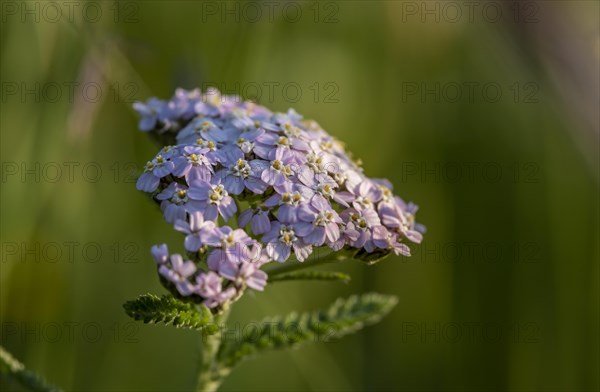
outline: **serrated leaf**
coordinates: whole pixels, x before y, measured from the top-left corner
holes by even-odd
[[[329,341],[357,331],[366,326],[377,322],[388,313],[397,304],[397,298],[393,296],[388,296],[375,293],[371,293],[344,299],[340,298],[325,310],[300,314],[292,313],[284,317],[276,317],[263,320],[253,331],[234,340],[227,340],[222,344],[218,357],[222,367],[231,368],[239,362],[260,352],[272,349],[295,347],[308,342]]]
[[[214,322],[212,314],[206,306],[187,303],[165,294],[161,297],[149,294],[139,296],[136,300],[127,301],[123,306],[127,314],[134,319],[142,321],[145,323],[162,323],[179,328],[199,330],[211,334],[218,331],[218,327]]]
[[[26,369],[24,365],[14,358],[10,353],[0,346],[0,374],[18,382],[27,389],[32,391],[47,392],[59,392],[62,390],[46,382],[43,377],[32,371]]]
[[[312,280],[335,281],[341,281],[347,284],[352,278],[347,274],[339,272],[319,271],[295,271],[293,272],[283,273],[273,277],[269,277],[269,282],[285,281],[294,280]]]

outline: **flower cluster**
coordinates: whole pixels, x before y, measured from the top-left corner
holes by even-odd
[[[216,307],[238,298],[247,287],[263,291],[268,277],[260,268],[268,262],[303,262],[319,247],[327,247],[334,251],[352,250],[361,255],[394,253],[409,256],[411,252],[406,242],[421,243],[424,227],[415,222],[416,205],[404,201],[392,193],[392,185],[387,180],[367,178],[359,164],[351,158],[341,143],[329,135],[315,121],[306,121],[292,109],[285,113],[273,113],[264,107],[235,96],[222,96],[214,89],[201,94],[199,90],[187,91],[179,89],[171,100],[164,101],[153,98],[146,102],[133,105],[141,116],[139,127],[142,131],[151,132],[169,143],[147,164],[137,183],[138,189],[152,194],[161,207],[165,220],[185,235],[186,261],[181,254],[170,254],[166,245],[155,246],[152,250],[163,283],[178,295],[203,302],[210,307]]]

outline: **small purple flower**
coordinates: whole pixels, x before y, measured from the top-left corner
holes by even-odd
[[[204,214],[205,219],[210,220],[216,220],[219,214],[226,220],[227,220],[233,216],[237,210],[237,207],[233,199],[228,194],[224,186],[218,180],[212,184],[206,181],[200,180],[194,180],[188,192],[188,196],[189,198],[200,202],[200,209]]]
[[[179,154],[179,150],[177,146],[173,146],[169,145],[168,146],[164,146],[160,151],[158,155],[161,155],[163,159],[170,160]]]
[[[326,174],[308,175],[306,169],[299,177],[300,181],[313,192],[315,198],[319,198],[323,200],[332,200],[346,207],[349,206],[345,199],[347,199],[344,194],[338,194],[335,189],[338,188],[338,183],[333,178]]]
[[[261,158],[270,160],[281,159],[276,157],[284,156],[288,156],[295,162],[299,164],[305,161],[304,155],[310,148],[307,142],[303,141],[297,135],[302,131],[297,127],[287,123],[282,127],[283,131],[287,129],[289,133],[281,135],[271,132],[264,133],[256,138],[256,145],[253,151]]]
[[[267,275],[264,271],[260,270],[260,264],[255,262],[234,263],[229,261],[225,261],[219,265],[219,274],[223,277],[233,282],[238,286],[247,286],[258,291],[263,291],[267,281]]]
[[[242,111],[234,112],[232,118],[232,122],[231,120],[232,125],[241,131],[245,131],[262,129],[261,126],[260,121],[255,121],[248,115]]]
[[[269,217],[270,211],[266,206],[262,205],[257,208],[249,208],[244,211],[239,215],[238,222],[238,226],[241,228],[245,227],[250,221],[252,232],[256,235],[263,234],[267,232],[271,229],[271,222]]]
[[[364,177],[356,171],[352,169],[348,163],[342,160],[338,160],[340,169],[335,172],[331,174],[332,178],[337,182],[338,186],[347,189],[352,189],[363,181]],[[348,194],[350,193],[345,191],[341,194]],[[345,200],[348,200],[348,197],[344,197]],[[350,200],[352,197],[350,195]]]
[[[211,140],[205,140],[201,138],[197,138],[191,145],[201,148],[203,150],[207,150],[204,154],[211,164],[215,164],[221,162],[222,158],[222,150],[219,149],[219,144]]]
[[[360,238],[360,234],[351,223],[340,226],[340,236],[337,241],[334,242],[328,245],[332,250],[337,251],[341,250],[345,245],[349,245],[353,247],[357,247],[355,245],[356,241]]]
[[[181,88],[177,88],[171,100],[167,103],[167,107],[170,117],[175,120],[180,120],[187,121],[195,115],[195,105],[202,99],[202,95],[199,89],[196,89],[188,91]]]
[[[222,279],[218,274],[212,271],[199,274],[196,279],[196,283],[195,292],[203,298],[204,298],[204,304],[210,308],[214,308],[224,303],[234,297],[236,293],[235,288],[231,287],[223,291],[222,286]]]
[[[224,121],[217,119],[209,119],[205,117],[195,117],[177,136],[177,141],[182,144],[191,144],[200,139],[211,141],[215,143],[230,143],[238,138],[240,134],[239,130]]]
[[[267,184],[260,179],[263,168],[263,161],[257,160],[247,161],[239,157],[235,162],[229,164],[227,168],[220,170],[217,174],[217,178],[219,178],[228,192],[234,195],[240,195],[246,188],[254,193],[261,194],[266,190]]]
[[[161,265],[166,263],[168,261],[169,255],[168,248],[166,244],[162,244],[160,245],[156,245],[152,246],[151,251],[151,253],[157,264]]]
[[[387,181],[385,180],[374,180],[381,192],[381,199],[378,205],[378,210],[382,208],[384,205],[388,205],[393,206],[396,202],[394,198],[394,195],[392,191],[391,184],[386,184],[380,181]]]
[[[376,248],[372,241],[373,235],[373,229],[381,224],[379,217],[376,211],[372,209],[367,209],[357,210],[350,208],[341,213],[341,217],[347,224],[347,228],[354,231],[357,235],[349,241],[349,244],[356,248],[360,248],[364,247],[367,252],[371,252]]]
[[[368,208],[372,209],[375,208],[376,203],[380,201],[382,197],[382,191],[378,186],[367,179],[364,179],[363,181],[353,187],[349,188],[349,192],[352,196],[351,198],[353,207],[358,210]]]
[[[269,125],[265,120],[269,117],[260,114],[260,113],[253,114],[247,110],[238,110],[234,111],[231,119],[231,123],[234,127],[243,132],[242,135],[247,135],[254,134],[255,136],[250,138],[253,140],[265,132],[264,124]]]
[[[186,234],[187,234],[184,245],[186,250],[193,252],[198,251],[206,241],[215,229],[216,227],[214,222],[209,220],[205,221],[201,213],[199,212],[194,212],[189,215],[189,223],[184,220],[177,220],[174,225],[175,229]]]
[[[426,233],[426,228],[424,225],[416,223],[416,214],[419,208],[418,205],[411,202],[406,203],[399,197],[395,195],[394,199],[396,203],[400,208],[408,221],[408,226],[409,228],[418,232],[422,234]]]
[[[270,207],[280,206],[277,212],[277,219],[283,223],[296,223],[298,220],[298,212],[301,205],[308,202],[311,198],[313,194],[308,188],[300,184],[296,184],[284,183],[281,188],[284,192],[280,194],[278,192],[265,201],[265,206]]]
[[[160,124],[165,112],[167,108],[167,104],[165,101],[154,98],[150,98],[147,103],[135,102],[132,107],[139,113],[141,117],[138,126],[141,131],[146,132],[154,130]]]
[[[169,262],[161,264],[158,271],[165,279],[174,284],[180,294],[184,296],[190,295],[193,291],[193,287],[187,279],[197,271],[195,264],[189,260],[184,262],[182,256],[178,254],[174,254],[169,257]]]
[[[340,165],[339,159],[332,155],[325,152],[309,152],[306,156],[306,168],[310,170],[312,175],[321,174],[334,174],[340,172]]]
[[[331,136],[326,134],[322,131],[312,131],[308,126],[307,132],[307,136],[310,141],[309,143],[312,150],[319,155],[322,153],[326,153],[326,156],[334,158],[336,163],[339,163],[336,155],[345,155],[345,152],[342,143],[341,143]]]
[[[300,209],[299,214],[300,223],[295,225],[296,234],[300,236],[306,243],[319,246],[325,243],[332,243],[338,240],[340,236],[339,224],[343,222],[335,210],[333,210],[330,204],[322,199],[314,197],[310,204],[303,205]]]
[[[217,134],[221,129],[213,120],[201,117],[196,117],[179,132],[177,136],[177,142],[184,144],[190,144],[200,138],[217,142],[213,136]]]
[[[272,119],[274,123],[279,124],[283,124],[287,123],[299,125],[299,124],[303,117],[294,110],[295,109],[290,108],[287,113],[278,113],[274,114]]]
[[[200,102],[196,103],[195,110],[198,115],[217,117],[230,111],[235,108],[236,104],[242,103],[241,97],[234,95],[221,95],[219,91],[215,88],[208,88]]]
[[[137,189],[146,192],[154,192],[158,187],[161,178],[165,177],[171,173],[174,167],[173,162],[167,160],[161,155],[157,155],[152,161],[148,161],[144,169],[144,173],[138,178],[136,185]]]
[[[414,216],[409,212],[403,211],[400,204],[382,204],[379,210],[379,214],[384,225],[397,231],[409,240],[415,243],[420,243],[422,240],[422,234],[418,231],[415,228]],[[410,206],[411,211],[418,207],[414,204]],[[410,207],[405,205],[406,209]]]
[[[293,225],[283,225],[278,222],[272,222],[270,231],[262,237],[262,242],[267,244],[266,251],[269,257],[278,262],[283,262],[287,260],[293,250],[298,261],[304,261],[312,252],[312,246],[296,236],[296,233]]]
[[[161,201],[161,209],[164,213],[165,221],[171,224],[175,223],[176,220],[180,219],[184,220],[186,217],[186,213],[191,210],[191,206],[188,202],[187,191],[187,187],[178,183],[173,182],[166,188],[156,196],[157,200]]]
[[[181,155],[173,159],[174,167],[172,174],[178,177],[185,176],[187,182],[190,183],[194,180],[198,179],[200,180],[209,181],[213,172],[212,163],[204,154],[210,150],[192,146],[184,147]]]
[[[210,116],[214,117],[219,116],[220,112],[219,108],[221,105],[221,97],[217,90],[212,90],[215,92],[208,91],[205,97],[201,101],[196,104],[195,108],[195,112],[200,115],[205,116]]]
[[[227,226],[223,226],[214,230],[207,235],[205,242],[208,245],[216,248],[209,254],[207,262],[210,270],[218,270],[220,263],[225,260],[236,263],[240,263],[251,259],[252,253],[249,246],[254,245],[255,241],[248,236],[244,230],[238,229],[234,230]]]
[[[383,226],[378,226],[373,229],[373,242],[376,247],[383,249],[388,249],[392,251],[397,255],[401,254],[405,256],[410,256],[410,251],[409,247],[405,244],[401,243],[398,239],[398,235],[389,231]]]
[[[256,139],[265,132],[263,128],[254,129],[248,130],[242,133],[238,138],[235,143],[240,149],[244,154],[248,154],[252,153],[256,145],[255,142]],[[259,124],[256,121],[255,124]]]
[[[274,160],[271,161],[267,167],[266,161],[260,161],[263,162],[261,178],[265,183],[273,186],[278,193],[284,193],[287,185],[292,183],[291,177],[295,175],[294,167],[297,166],[290,157],[286,157],[284,152],[277,152]]]

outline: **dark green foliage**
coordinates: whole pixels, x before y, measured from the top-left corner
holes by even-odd
[[[217,358],[224,368],[231,368],[239,362],[263,351],[271,349],[296,347],[302,343],[311,342],[330,341],[356,331],[366,326],[377,322],[388,313],[397,303],[397,297],[371,293],[358,296],[352,296],[347,299],[339,299],[326,310],[300,314],[292,313],[287,316],[267,319],[258,324],[254,330],[236,340],[224,341]]]
[[[214,322],[213,316],[210,310],[204,305],[187,303],[165,294],[161,297],[149,294],[139,296],[136,300],[127,301],[123,306],[127,314],[134,319],[143,321],[145,323],[162,323],[180,328],[200,330],[206,333],[212,334],[218,331],[218,327]]]
[[[339,272],[319,271],[295,271],[293,272],[283,273],[275,276],[271,278],[269,278],[269,282],[285,281],[294,280],[312,280],[335,281],[341,281],[347,283],[351,280],[350,276],[344,273]]]

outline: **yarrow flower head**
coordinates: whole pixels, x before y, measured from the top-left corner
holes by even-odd
[[[418,207],[394,195],[390,181],[366,177],[359,162],[354,160],[341,143],[325,132],[316,122],[305,120],[292,109],[285,113],[273,113],[266,108],[235,96],[222,96],[214,88],[204,92],[178,89],[169,101],[152,98],[147,102],[133,104],[141,116],[139,129],[154,136],[165,146],[146,165],[137,183],[137,189],[150,193],[160,205],[166,221],[184,235],[184,254],[170,254],[166,245],[154,246],[152,251],[162,283],[176,295],[218,309],[238,299],[246,289],[263,290],[268,278],[262,267],[271,262],[294,263],[306,261],[321,248],[349,252],[352,257],[368,260],[391,254],[410,256],[409,243],[421,243],[425,228],[414,220]]]

